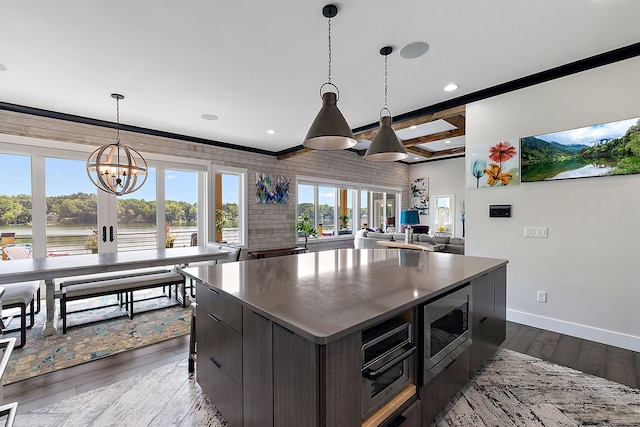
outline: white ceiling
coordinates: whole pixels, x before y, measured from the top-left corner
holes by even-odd
[[[115,121],[115,101],[109,94],[116,92],[126,96],[120,105],[121,123],[276,152],[300,145],[321,104],[319,88],[327,79],[327,20],[320,11],[327,2],[318,0],[221,1],[117,0],[25,0],[3,2],[0,14],[0,101],[102,120]],[[395,48],[389,59],[389,109],[398,115],[640,41],[640,0],[353,0],[336,2],[340,13],[332,20],[332,80],[340,89],[339,108],[353,129],[376,122],[384,102],[384,60],[378,50],[387,44]],[[416,41],[428,42],[430,49],[424,56],[406,60],[398,55],[401,47]],[[455,93],[442,91],[450,81],[461,85]],[[203,120],[202,114],[215,114],[219,120]]]

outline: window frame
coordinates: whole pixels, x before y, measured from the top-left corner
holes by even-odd
[[[33,250],[33,258],[46,258],[46,237],[47,233],[46,216],[39,213],[46,212],[45,173],[45,158],[55,158],[86,161],[90,153],[95,150],[97,146],[56,141],[52,148],[52,140],[12,135],[0,135],[0,153],[31,156],[32,216]],[[149,153],[142,153],[149,167],[156,168],[156,183],[148,182],[144,185],[156,185],[156,214],[160,225],[164,223],[164,174],[166,170],[174,170],[196,172],[198,184],[197,194],[198,200],[198,234],[206,235],[208,223],[207,207],[209,204],[208,177],[212,175],[211,161],[199,159],[172,156],[156,153]],[[165,237],[164,227],[160,227],[157,236],[158,247],[164,247]],[[112,208],[117,212],[117,205]]]
[[[396,218],[400,218],[400,212],[402,204],[402,188],[372,185],[339,180],[335,180],[304,176],[296,176],[296,213],[295,218],[298,218],[299,194],[298,190],[300,185],[310,186],[314,188],[314,208],[315,212],[314,221],[314,228],[318,228],[319,211],[318,198],[318,187],[332,187],[336,190],[343,189],[352,190],[353,194],[351,202],[349,207],[352,213],[351,224],[353,232],[349,234],[326,236],[315,238],[308,238],[308,244],[316,244],[323,241],[334,240],[348,240],[353,239],[355,232],[363,226],[360,213],[362,192],[370,193],[375,192],[382,193],[385,201],[388,193],[395,195],[395,212]],[[370,223],[373,215],[372,196],[369,194],[367,198],[369,202],[367,217],[368,223]],[[338,205],[339,191],[335,191],[335,207],[337,210]],[[338,229],[338,212],[334,213],[334,221],[336,229]],[[299,238],[296,233],[296,242],[303,243],[305,239]],[[359,215],[352,215],[356,211]]]

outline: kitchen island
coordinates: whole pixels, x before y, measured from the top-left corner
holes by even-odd
[[[453,364],[456,372],[445,371],[425,383],[420,371],[422,352],[416,351],[411,367],[411,385],[398,395],[404,396],[375,417],[367,416],[365,422],[377,421],[371,425],[384,425],[409,410],[411,418],[409,425],[428,425],[435,411],[443,405],[432,403],[443,398],[430,395],[432,385],[447,380],[447,375],[469,378],[471,364],[475,370],[490,356],[504,337],[504,293],[507,261],[439,253],[376,249],[342,249],[275,258],[207,266],[185,268],[182,273],[196,280],[198,309],[196,318],[197,362],[196,377],[205,392],[232,425],[315,426],[358,426],[362,424],[362,331],[392,318],[406,319],[412,324],[414,341],[420,346],[422,330],[420,308],[466,285],[483,299],[476,304],[483,313],[470,312],[469,327],[477,323],[485,335],[473,338],[471,348]]]

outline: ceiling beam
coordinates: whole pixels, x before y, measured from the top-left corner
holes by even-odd
[[[394,123],[391,127],[395,130],[398,130],[442,119],[448,121],[448,119],[459,120],[454,117],[462,117],[464,122],[464,116],[466,109],[466,105],[461,105],[459,106],[418,117]],[[372,140],[378,130],[377,126],[377,128],[355,134],[355,140]],[[450,122],[452,125],[457,126],[455,124]]]
[[[427,135],[412,139],[403,141],[403,143],[407,148],[422,144],[439,141],[446,139],[457,137],[465,135],[465,129],[464,128],[460,129],[445,131],[434,134]]]
[[[309,148],[304,148],[299,150],[280,155],[277,156],[277,160],[283,160],[297,156],[301,154],[309,152],[315,150],[313,150]]]
[[[465,153],[465,147],[459,147],[433,152],[422,149],[418,147],[408,147],[407,150],[409,153],[423,157],[427,159],[434,159],[449,156],[463,154]]]

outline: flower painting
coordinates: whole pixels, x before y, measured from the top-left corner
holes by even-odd
[[[474,146],[467,157],[467,188],[512,186],[519,184],[519,149],[517,139],[512,139],[490,144],[483,144]]]
[[[257,202],[263,204],[285,204],[288,202],[289,192],[289,179],[287,176],[264,174],[266,173],[256,173],[256,194]]]
[[[420,215],[427,215],[428,213],[429,198],[428,183],[428,178],[416,178],[411,186],[411,192],[410,209],[414,210],[418,210]]]

